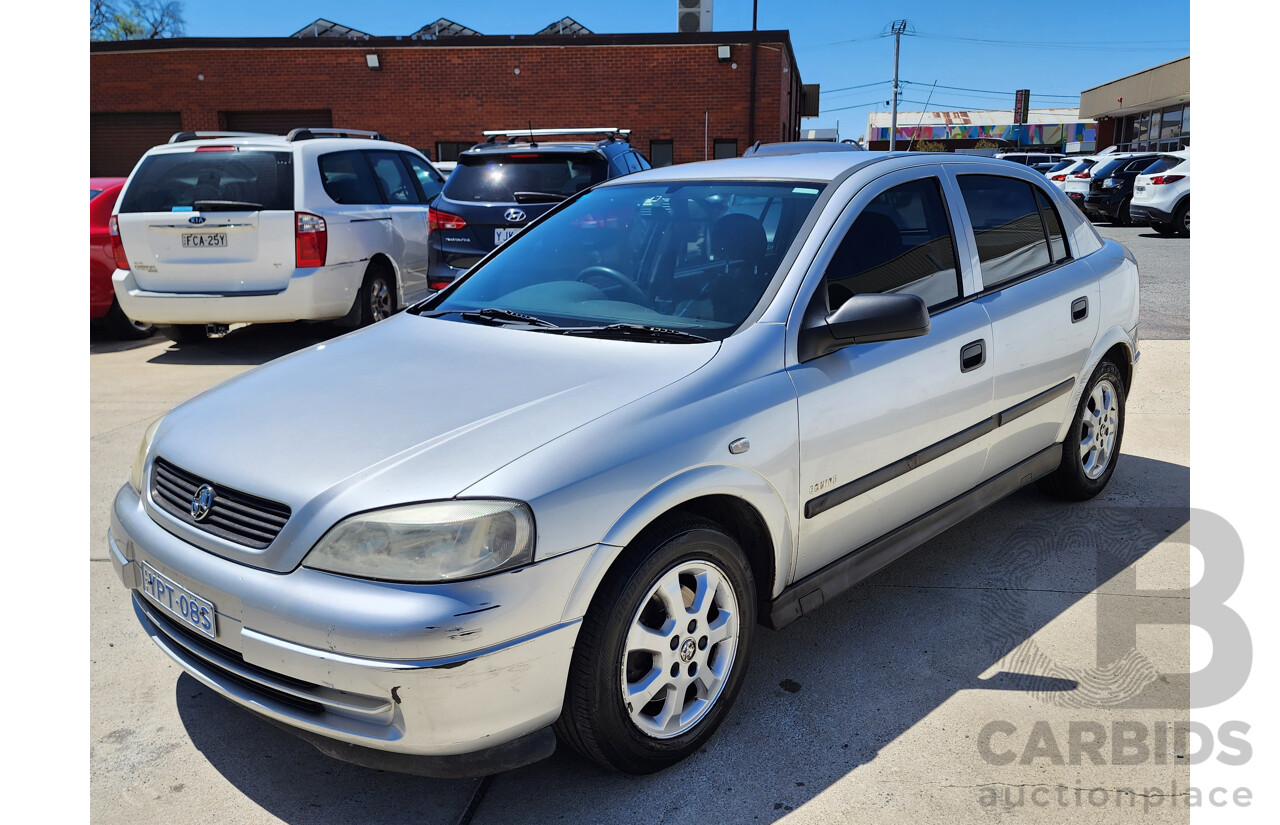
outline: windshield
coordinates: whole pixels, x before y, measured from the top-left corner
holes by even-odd
[[[463,155],[442,189],[445,197],[453,201],[496,202],[505,203],[561,200],[607,178],[607,160],[595,153],[571,154],[560,152],[541,153],[530,151],[509,154]]]
[[[562,327],[639,324],[692,333],[707,339],[722,339],[733,332],[752,313],[825,185],[816,183],[699,181],[614,185],[589,192],[521,235],[480,269],[474,271],[442,298],[427,304],[423,311],[431,314],[474,313],[480,309],[522,313]]]

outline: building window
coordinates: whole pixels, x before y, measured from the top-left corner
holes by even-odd
[[[670,140],[651,140],[649,149],[650,153],[650,162],[653,167],[663,167],[673,165],[673,142]]]
[[[734,158],[738,156],[737,139],[715,139],[713,147],[713,158],[717,159],[730,158]]]
[[[435,160],[456,162],[459,158],[460,153],[471,148],[475,143],[470,141],[460,142],[455,141],[453,142],[437,142],[436,146],[437,150],[437,155]]]

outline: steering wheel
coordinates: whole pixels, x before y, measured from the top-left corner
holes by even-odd
[[[625,295],[625,299],[643,306],[648,306],[648,297],[635,282],[625,275],[613,268],[600,265],[595,265],[583,269],[577,276],[576,280],[587,283],[592,275],[603,275],[619,287]]]

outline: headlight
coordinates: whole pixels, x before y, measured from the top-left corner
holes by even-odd
[[[490,500],[459,500],[424,503],[368,512],[344,519],[328,532],[309,553],[303,564],[310,568],[363,578],[420,583],[457,580],[520,566],[532,562],[534,545],[534,519],[527,505],[512,501]]]
[[[130,483],[134,490],[141,493],[143,484],[143,472],[146,459],[152,445],[157,430],[163,419],[162,417],[155,420],[147,429],[137,449],[131,470]]]

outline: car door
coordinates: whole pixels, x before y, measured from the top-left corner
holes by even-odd
[[[1037,183],[956,164],[949,166],[969,218],[973,259],[968,263],[977,271],[982,290],[974,303],[984,308],[992,326],[990,358],[994,365],[994,406],[1000,425],[994,432],[983,476],[987,479],[1052,445],[1071,411],[1072,393],[1098,332],[1099,288],[1088,262],[1073,257],[1054,201]]]
[[[973,284],[956,264],[968,257],[955,227],[960,226],[953,193],[947,191],[932,167],[891,172],[866,186],[851,198],[814,260],[792,314],[804,313],[807,319],[826,316],[852,295],[869,292],[907,292],[920,295],[930,309],[932,329],[922,337],[849,346],[788,367],[797,393],[802,513],[796,579],[804,576],[967,491],[977,483],[985,463],[994,371],[984,353],[992,335],[984,306],[963,300]]]
[[[370,150],[365,153],[376,178],[384,200],[388,204],[397,241],[400,268],[401,297],[404,303],[411,303],[426,295],[427,287],[427,267],[429,256],[427,217],[427,204],[423,202],[415,177],[399,152],[387,150]]]

